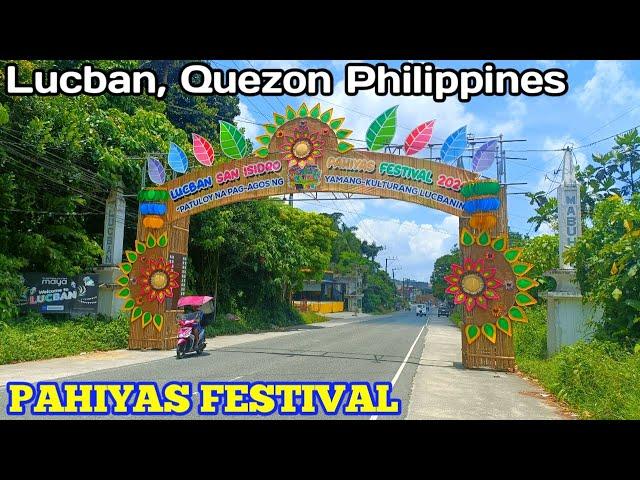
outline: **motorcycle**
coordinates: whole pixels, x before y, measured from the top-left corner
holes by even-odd
[[[176,352],[177,359],[183,358],[186,354],[195,352],[198,356],[202,353],[206,347],[205,338],[205,331],[200,324],[201,322],[201,314],[194,318],[188,318],[188,314],[184,314],[182,319],[178,321],[179,325]],[[197,314],[203,312],[194,312]]]
[[[186,354],[195,352],[198,356],[202,353],[206,347],[205,336],[205,327],[213,313],[213,307],[211,303],[212,297],[202,297],[191,296],[181,298],[178,303],[178,307],[197,307],[196,311],[189,313],[181,314],[178,319],[178,327],[176,354],[177,359],[183,358]]]

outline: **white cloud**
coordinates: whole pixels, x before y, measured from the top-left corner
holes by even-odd
[[[537,232],[532,232],[532,236],[548,235],[553,235],[558,233],[549,223],[545,222],[541,224],[541,225]]]
[[[627,74],[625,62],[607,60],[595,61],[594,74],[583,86],[579,87],[573,97],[581,109],[588,112],[593,112],[600,116],[609,116],[616,107],[632,105],[640,100],[640,85],[636,84]]]
[[[384,265],[384,258],[398,257],[398,260],[393,265],[402,267],[396,276],[410,278],[423,281],[428,281],[432,271],[435,260],[449,251],[457,241],[458,229],[458,218],[448,214],[441,223],[435,225],[429,224],[419,224],[414,221],[401,220],[396,218],[388,219],[380,219],[366,218],[360,221],[357,225],[356,235],[362,240],[373,241],[377,244],[385,246],[384,254],[377,260]]]
[[[505,110],[506,114],[506,118],[504,121],[491,125],[483,125],[484,129],[479,131],[479,134],[492,135],[498,135],[502,134],[506,137],[513,137],[521,134],[524,126],[523,118],[527,115],[527,106],[522,98],[514,97],[506,97],[506,101],[507,105]]]
[[[256,124],[258,122],[255,117],[249,109],[249,108],[245,102],[241,101],[239,103],[240,114],[238,118],[236,116],[239,126],[245,128],[245,137],[249,140],[255,145],[254,141],[255,137],[261,134],[263,130],[261,126]]]

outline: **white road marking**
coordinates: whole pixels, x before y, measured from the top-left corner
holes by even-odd
[[[243,377],[244,376],[239,376],[234,378],[230,381],[234,381],[239,379]]]
[[[392,386],[393,387],[397,381],[401,374],[406,364],[408,359],[412,352],[416,344],[422,333],[428,324],[428,318],[427,321],[418,334],[410,348],[401,365],[393,378],[391,382]],[[378,415],[372,415],[369,420],[378,420]]]

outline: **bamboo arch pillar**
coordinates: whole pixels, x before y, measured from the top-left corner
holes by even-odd
[[[513,338],[498,332],[495,345],[482,335],[470,345],[466,339],[464,326],[472,324],[480,328],[482,324],[496,321],[491,312],[491,306],[487,311],[477,308],[469,313],[463,308],[463,327],[461,331],[462,359],[464,368],[485,368],[502,371],[513,371],[515,364]],[[501,187],[498,197],[500,201],[500,207],[496,214],[497,219],[496,226],[489,232],[492,238],[508,234],[507,198],[505,189]],[[479,258],[485,255],[486,248],[475,245],[468,247],[459,243],[462,259],[470,257]],[[497,267],[500,274],[510,273],[510,267],[500,254],[496,254],[495,259],[500,262]],[[459,224],[460,237],[464,228],[468,229],[475,234],[480,233],[469,226],[469,217],[460,217]],[[504,296],[500,301],[507,308],[514,303],[515,292],[504,292]]]
[[[180,277],[181,287],[175,290],[174,298],[170,298],[157,306],[157,312],[164,316],[162,327],[159,331],[151,326],[143,327],[142,323],[138,321],[131,322],[128,349],[159,349],[166,350],[175,348],[177,340],[177,315],[183,311],[173,307],[180,295],[183,281],[183,273]],[[165,224],[164,228],[168,236],[168,243],[166,247],[159,249],[156,254],[166,258],[174,258],[178,255],[182,258],[186,258],[188,254],[189,231],[190,217],[186,216]],[[158,232],[148,228],[143,225],[141,216],[138,217],[137,236],[139,240],[147,238],[149,233],[155,234]],[[181,265],[176,265],[177,269],[182,273]]]

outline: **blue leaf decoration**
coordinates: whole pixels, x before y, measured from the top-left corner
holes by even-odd
[[[153,157],[148,157],[147,167],[148,175],[151,181],[157,185],[161,185],[165,182],[166,176],[166,172],[161,162],[157,159]]]
[[[472,170],[476,172],[481,172],[486,170],[492,165],[495,160],[496,153],[497,149],[497,140],[492,140],[482,145],[481,145],[474,155],[472,161]]]
[[[188,159],[185,153],[182,149],[172,142],[170,144],[170,150],[168,156],[168,163],[171,168],[176,172],[181,173],[185,173],[188,168]]]
[[[463,126],[450,135],[444,142],[440,150],[440,155],[441,161],[446,163],[455,161],[461,156],[462,156],[467,145],[467,126]]]

